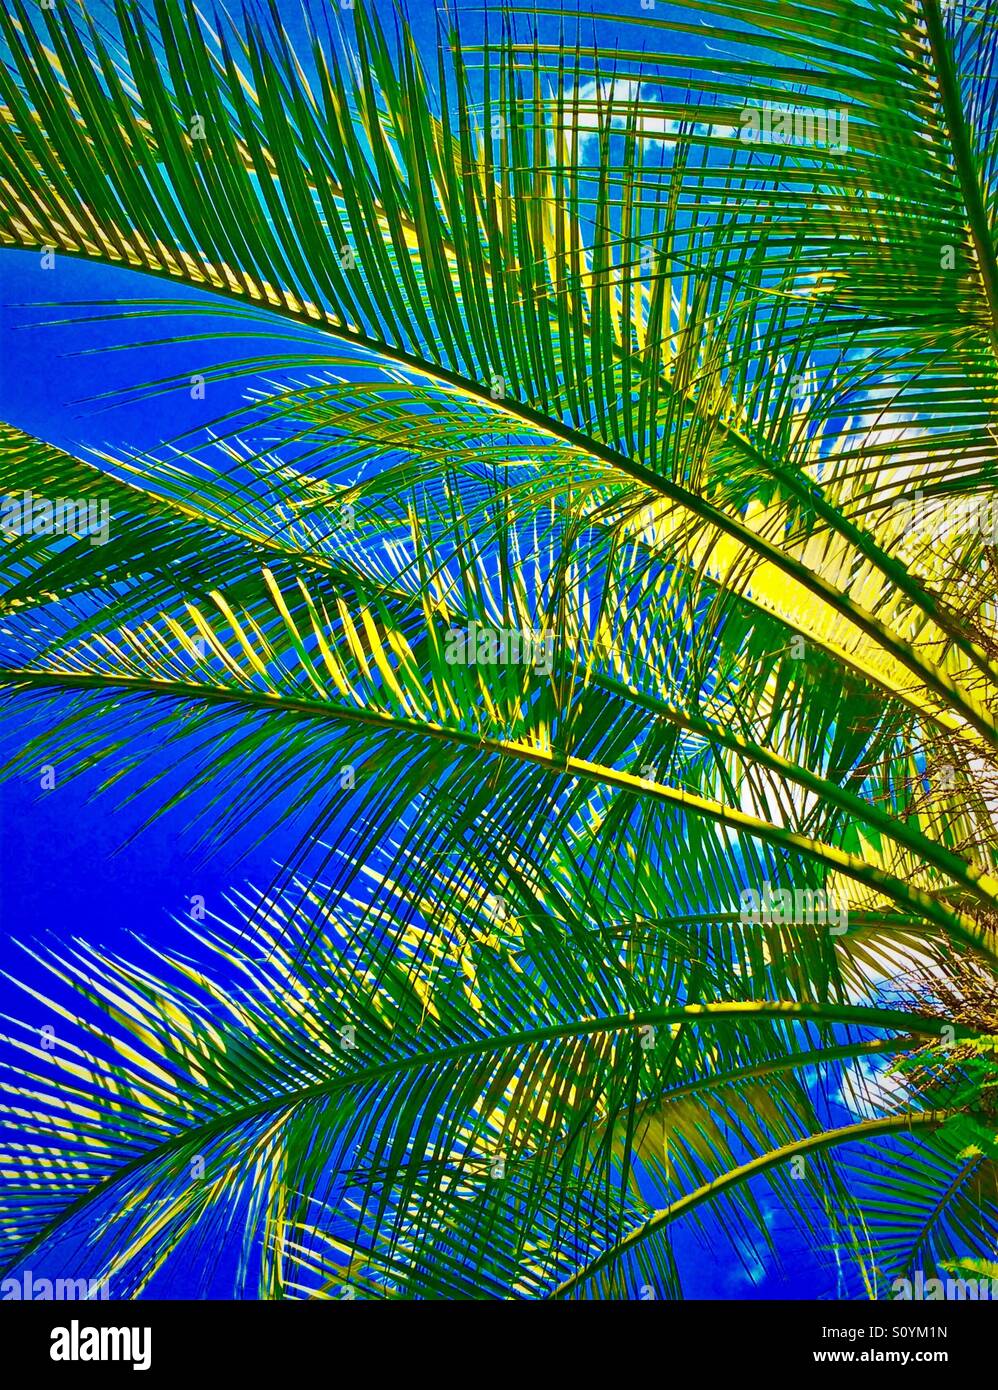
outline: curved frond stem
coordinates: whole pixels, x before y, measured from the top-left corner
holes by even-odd
[[[796,1140],[749,1161],[677,1200],[668,1207],[656,1212],[645,1222],[596,1259],[558,1286],[548,1297],[554,1299],[567,1297],[589,1279],[668,1225],[719,1194],[797,1156],[854,1142],[862,1142],[885,1135],[935,1130],[962,1112],[955,1110],[933,1110],[924,1112],[866,1120]]]
[[[0,1271],[0,1279],[44,1246],[56,1233],[118,1183],[141,1172],[145,1167],[195,1143],[205,1145],[214,1137],[250,1120],[282,1110],[289,1111],[306,1102],[384,1079],[419,1072],[428,1067],[561,1039],[640,1029],[643,1024],[660,1025],[688,1023],[709,1025],[728,1019],[766,1023],[788,1022],[885,1028],[935,1038],[952,1026],[957,1037],[973,1036],[973,1029],[949,1024],[945,1018],[871,1006],[836,1004],[817,1004],[801,1001],[739,1001],[641,1009],[622,1014],[476,1039],[410,1055],[359,1070],[353,1074],[284,1093],[223,1114],[208,1122],[182,1131],[155,1148],[136,1155],[95,1189],[85,1192],[39,1232]]]

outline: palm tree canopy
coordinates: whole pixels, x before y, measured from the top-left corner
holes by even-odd
[[[95,320],[147,320],[163,340],[183,315],[193,351],[236,321],[268,347],[188,375],[132,383],[164,403],[162,448],[58,448],[9,422],[0,427],[3,493],[106,504],[111,523],[99,546],[20,518],[1,550],[0,709],[10,776],[47,763],[191,819],[205,844],[296,828],[296,848],[267,889],[234,889],[227,906],[126,957],[75,938],[29,948],[52,981],[6,1034],[1,1263],[7,1274],[74,1240],[124,1297],[175,1271],[208,1281],[209,1252],[239,1236],[233,1289],[256,1297],[591,1298],[683,1293],[680,1227],[738,1254],[777,1251],[766,1210],[776,1201],[848,1292],[875,1292],[895,1275],[986,1261],[998,1235],[995,1105],[998,679],[994,528],[968,523],[994,505],[998,347],[996,4],[684,1],[583,17],[559,7],[440,11],[430,40],[385,3],[282,22],[275,7],[213,20],[181,0],[30,10],[17,0],[0,14],[0,248],[141,271],[147,299],[87,306]],[[240,407],[189,429],[171,422],[170,400],[253,376]],[[149,740],[170,756],[169,787],[142,768]]]

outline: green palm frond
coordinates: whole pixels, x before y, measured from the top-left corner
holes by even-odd
[[[122,1297],[139,1291],[168,1257],[204,1236],[203,1223],[234,1221],[252,1191],[245,1219],[248,1249],[272,1226],[278,1243],[266,1246],[260,1277],[279,1290],[298,1263],[284,1245],[292,1231],[314,1228],[339,1242],[366,1289],[422,1294],[447,1287],[448,1267],[435,1253],[465,1223],[482,1223],[490,1238],[474,1248],[486,1294],[523,1283],[539,1296],[554,1293],[590,1261],[604,1267],[617,1246],[639,1243],[649,1205],[612,1179],[620,1148],[649,1175],[631,1186],[692,1204],[706,1174],[737,1174],[736,1153],[756,1153],[762,1168],[788,1153],[827,1143],[797,1075],[869,1050],[861,1040],[793,1055],[796,1034],[818,1038],[826,1025],[887,1027],[902,1047],[944,1028],[940,1016],[858,1006],[709,1001],[715,984],[708,966],[700,972],[701,1004],[660,995],[652,1007],[642,1000],[654,979],[631,980],[618,951],[590,942],[582,955],[563,931],[524,926],[512,950],[491,932],[487,910],[455,923],[448,938],[401,920],[360,936],[350,915],[335,916],[322,907],[268,905],[266,920],[247,932],[259,900],[233,900],[236,917],[194,928],[195,952],[163,954],[148,968],[80,947],[69,953],[35,952],[55,978],[51,991],[29,991],[56,1023],[57,1047],[25,1024],[9,1035],[10,1101],[26,1139],[10,1147],[4,1246],[8,1267],[47,1243],[85,1229],[94,1261]],[[480,1272],[466,1251],[454,1259],[452,1296],[474,1288]],[[668,1160],[651,1134],[650,1097],[672,1133]],[[73,991],[89,999],[105,1021],[88,1023],[72,1005]],[[583,1249],[551,1237],[586,1231]],[[650,1049],[639,1041],[649,1024],[657,1039]],[[589,1213],[580,1230],[578,1203]]]
[[[0,425],[0,471],[5,491],[106,502],[115,522],[101,546],[51,533],[0,545],[0,729],[10,774],[43,760],[166,813],[187,804],[205,841],[295,826],[298,846],[272,885],[144,967],[83,943],[37,952],[59,982],[5,1041],[10,1088],[0,1240],[7,1268],[78,1237],[122,1296],[136,1296],[242,1230],[237,1287],[259,1297],[608,1297],[683,1294],[673,1226],[774,1255],[760,1194],[770,1195],[833,1260],[889,1272],[986,1258],[995,1236],[989,1055],[996,1021],[970,1004],[993,970],[998,926],[998,670],[992,537],[905,520],[914,493],[938,519],[959,503],[994,500],[998,337],[993,2],[971,23],[933,1],[744,5],[698,0],[617,17],[613,63],[577,15],[558,6],[486,18],[441,12],[435,49],[419,45],[403,15],[359,6],[342,34],[306,15],[298,49],[276,13],[210,21],[182,0],[118,1],[104,23],[73,4],[36,13],[17,0],[0,14],[0,245],[117,265],[172,283],[169,297],[80,306],[72,322],[143,319],[168,342],[172,320],[197,315],[191,349],[241,325],[262,349],[205,370],[208,384],[250,379],[243,404],[148,449],[62,450]],[[849,924],[746,922],[741,892],[763,883],[847,900]],[[744,139],[772,110],[812,131],[807,142]],[[133,380],[134,393],[168,404],[187,379]],[[170,752],[170,791],[142,763],[150,744]],[[61,1045],[50,1054],[38,1031],[54,1016]]]

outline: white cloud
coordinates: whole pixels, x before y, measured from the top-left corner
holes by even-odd
[[[875,1063],[867,1058],[859,1058],[844,1068],[842,1084],[837,1099],[859,1119],[873,1119],[903,1107],[908,1101],[910,1093],[906,1078],[890,1069],[892,1059],[878,1059]]]
[[[640,83],[632,79],[616,78],[598,83],[592,79],[567,96],[565,104],[566,126],[570,150],[574,135],[578,141],[578,159],[582,162],[593,162],[598,156],[598,140],[601,124],[605,124],[612,103],[612,129],[626,130],[630,124],[631,114],[629,108],[634,102],[642,102],[635,127],[644,148],[671,143],[679,131],[680,122],[652,112],[648,108],[656,104],[654,97],[642,92]],[[579,105],[576,119],[574,107],[576,95]]]

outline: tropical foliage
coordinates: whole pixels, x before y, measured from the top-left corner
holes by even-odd
[[[7,1034],[0,1259],[9,1273],[74,1239],[122,1297],[174,1272],[207,1282],[215,1251],[239,1240],[232,1291],[253,1297],[681,1297],[685,1272],[674,1233],[698,1229],[726,1261],[780,1253],[774,1208],[809,1238],[840,1294],[881,1293],[895,1275],[994,1259],[998,1214],[994,1070],[998,643],[993,535],[943,523],[955,505],[994,497],[998,371],[998,4],[941,7],[937,0],[689,0],[671,5],[440,12],[433,45],[385,5],[319,13],[290,33],[274,9],[211,22],[189,2],[119,0],[105,19],[69,2],[37,11],[16,0],[1,12],[0,246],[127,267],[169,283],[160,299],[94,306],[94,316],[147,317],[167,337],[172,315],[237,318],[274,345],[241,409],[150,452],[66,453],[7,424],[0,438],[4,492],[108,500],[113,524],[102,547],[50,534],[4,544],[0,674],[13,777],[48,763],[191,815],[207,842],[296,825],[299,847],[273,883],[177,929],[174,947],[124,958],[70,938],[36,948],[53,981]],[[847,929],[812,920],[746,921],[743,894],[767,886],[848,901]],[[550,636],[543,661],[455,663],[448,642],[471,627]],[[840,138],[747,143],[744,113],[767,107],[838,116]],[[171,784],[149,787],[141,751],[151,740],[171,753]],[[168,401],[189,379],[134,383]],[[203,376],[232,381],[248,370],[236,357]]]

